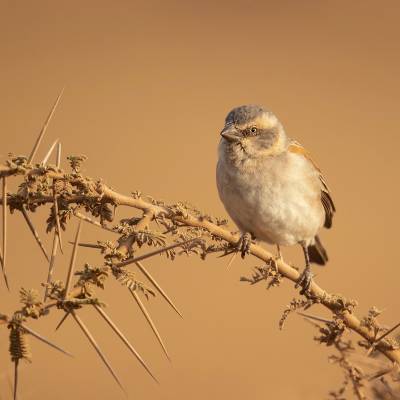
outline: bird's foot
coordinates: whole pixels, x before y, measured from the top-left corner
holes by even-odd
[[[306,266],[304,270],[300,276],[295,286],[295,288],[301,287],[302,288],[300,292],[302,295],[308,292],[310,288],[312,281],[313,276],[310,265]]]
[[[250,247],[252,243],[252,235],[248,232],[247,232],[242,235],[237,244],[237,248],[240,252],[241,253],[241,257],[243,258],[247,255],[250,254]]]

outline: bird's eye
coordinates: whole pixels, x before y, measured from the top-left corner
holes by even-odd
[[[255,127],[251,127],[250,131],[252,132],[250,133],[254,133],[252,134],[257,133],[257,128]]]

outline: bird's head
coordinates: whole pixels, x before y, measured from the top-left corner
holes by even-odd
[[[232,151],[238,152],[242,151],[247,157],[257,157],[278,154],[285,149],[286,137],[283,127],[275,115],[270,111],[258,105],[245,105],[233,109],[227,116],[225,121],[225,125],[221,133],[222,139],[221,144],[228,149]]]

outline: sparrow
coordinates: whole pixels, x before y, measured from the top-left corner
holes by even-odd
[[[216,171],[217,186],[220,198],[226,210],[242,233],[238,246],[243,256],[248,253],[252,238],[278,246],[278,257],[282,258],[280,247],[298,244],[302,247],[305,259],[305,267],[296,285],[302,287],[301,294],[308,291],[312,280],[311,263],[325,265],[328,260],[328,255],[317,234],[322,227],[331,228],[334,214],[336,209],[326,182],[319,168],[302,145],[287,136],[281,123],[272,112],[258,105],[244,105],[233,109],[227,116],[218,148],[218,161]]]

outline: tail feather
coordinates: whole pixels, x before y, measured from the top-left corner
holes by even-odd
[[[328,256],[326,251],[321,242],[318,236],[315,236],[315,243],[312,245],[308,246],[308,250],[310,261],[311,263],[315,263],[321,265],[325,265],[328,260]]]

